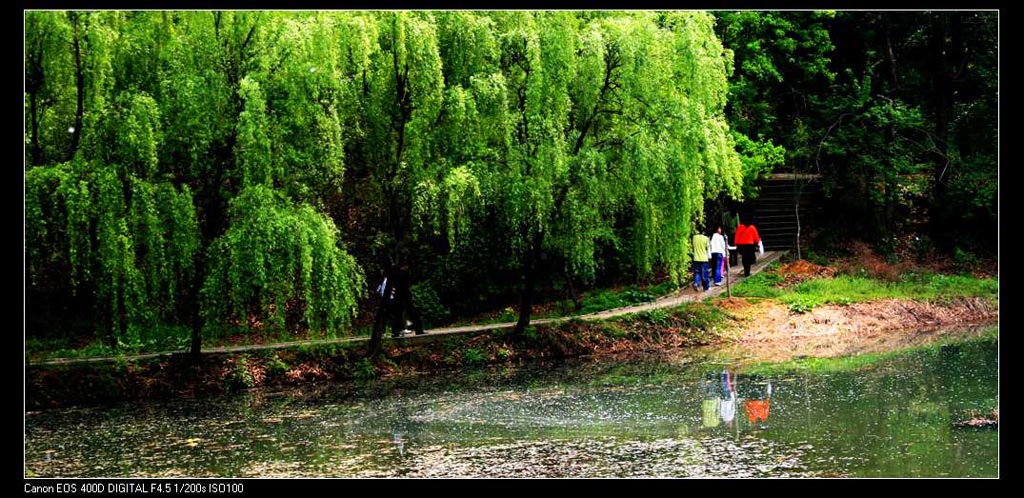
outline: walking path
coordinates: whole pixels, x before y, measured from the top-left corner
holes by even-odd
[[[661,308],[670,308],[682,303],[706,299],[726,292],[726,286],[723,279],[723,285],[701,293],[694,292],[691,282],[680,290],[661,297],[651,302],[581,315],[531,320],[532,325],[561,322],[573,319],[588,320],[601,320],[613,317]],[[426,330],[427,334],[419,336],[406,336],[398,338],[390,338],[386,333],[384,339],[408,344],[432,342],[446,336],[474,334],[501,329],[513,328],[516,322],[480,324],[452,327],[445,327]],[[370,335],[339,338],[230,346],[202,349],[203,353],[223,353],[279,349],[301,346],[312,346],[345,343],[359,343],[369,341]],[[179,354],[187,354],[187,350],[109,357],[61,358],[32,362],[31,365],[55,365],[122,360],[139,360]],[[779,259],[784,252],[766,251],[751,268],[751,275],[760,272],[766,265]],[[743,280],[741,264],[730,269],[730,278],[733,285]]]

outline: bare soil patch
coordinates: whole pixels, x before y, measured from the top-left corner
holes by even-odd
[[[761,361],[785,361],[798,357],[832,357],[871,353],[914,346],[950,335],[948,328],[995,321],[998,316],[997,306],[982,298],[964,298],[942,303],[931,303],[894,299],[857,303],[846,306],[833,305],[821,306],[803,314],[793,313],[785,305],[769,300],[755,302],[742,309],[734,302],[726,307],[739,319],[731,335],[737,339],[724,352]]]

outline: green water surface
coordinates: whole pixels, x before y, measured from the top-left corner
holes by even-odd
[[[815,368],[757,368],[703,354],[675,360],[651,359],[621,363],[600,361],[498,368],[352,386],[325,385],[285,391],[257,391],[230,396],[43,411],[26,415],[26,475],[42,477],[223,477],[345,476],[672,477],[990,477],[998,476],[998,429],[958,427],[956,423],[973,415],[990,413],[998,404],[997,340],[991,331],[979,338],[885,355],[876,360],[816,364]]]

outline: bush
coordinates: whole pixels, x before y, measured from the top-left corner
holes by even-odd
[[[280,358],[278,354],[272,353],[266,361],[267,373],[273,377],[284,377],[290,368],[290,366]]]
[[[365,380],[376,378],[377,374],[376,366],[373,363],[369,358],[362,358],[355,363],[353,367],[353,374],[356,379]]]
[[[969,274],[979,263],[979,259],[973,253],[963,250],[959,247],[955,247],[953,254],[953,259],[956,271],[963,274]]]
[[[248,357],[242,354],[236,361],[232,370],[225,379],[225,387],[230,391],[252,388],[255,384],[255,380],[248,368]]]
[[[468,348],[462,352],[462,360],[466,365],[475,366],[484,365],[487,361],[487,357],[481,350],[474,348]]]
[[[420,313],[425,326],[432,326],[446,322],[450,318],[451,314],[450,310],[441,302],[440,298],[432,285],[428,284],[415,284],[410,287],[414,302]]]
[[[791,312],[801,314],[809,312],[815,307],[821,304],[820,300],[810,296],[801,296],[789,303],[788,307]]]

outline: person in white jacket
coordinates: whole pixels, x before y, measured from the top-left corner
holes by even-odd
[[[727,250],[735,249],[735,247],[730,247],[723,232],[723,227],[720,225],[716,227],[716,231],[712,236],[710,241],[711,263],[714,286],[721,286],[724,273],[727,271]]]

